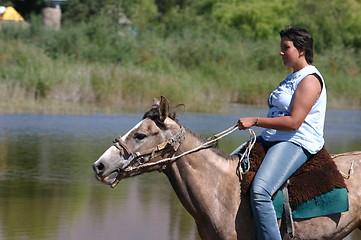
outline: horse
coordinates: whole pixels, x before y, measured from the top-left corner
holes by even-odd
[[[208,144],[207,140],[183,126],[177,120],[168,100],[162,96],[160,101],[154,101],[152,109],[145,113],[143,119],[122,137],[117,138],[111,146],[93,164],[93,168],[96,178],[101,182],[114,187],[123,179],[154,171],[164,172],[183,206],[190,214],[194,218],[200,238],[205,240],[222,239],[226,240],[235,239],[255,239],[254,227],[249,198],[241,194],[240,180],[237,171],[240,157],[233,155],[228,155],[212,144]],[[339,170],[344,176],[348,191],[349,210],[345,212],[306,219],[294,219],[294,239],[342,239],[357,228],[361,229],[361,151],[356,151],[341,154],[331,155]]]

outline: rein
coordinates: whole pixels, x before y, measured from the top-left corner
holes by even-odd
[[[126,166],[123,172],[129,172],[143,168],[155,166],[159,165],[163,165],[162,170],[164,169],[166,163],[170,163],[175,161],[184,156],[203,149],[211,147],[213,143],[226,136],[238,129],[238,125],[235,125],[207,139],[207,141],[194,148],[190,150],[175,156],[167,157],[154,162],[149,162],[156,158],[163,157],[167,152],[169,156],[170,155],[174,154],[177,150],[181,143],[185,138],[184,136],[185,132],[185,128],[182,126],[179,132],[173,137],[161,143],[154,149],[143,154],[138,153],[132,154],[131,152],[124,142],[119,138],[115,140],[117,144],[114,145],[120,150],[123,155],[125,150],[129,156]],[[136,163],[136,166],[133,166],[133,163]]]
[[[144,168],[162,165],[159,171],[165,170],[167,162],[168,163],[176,162],[175,161],[184,156],[200,150],[208,148],[213,146],[212,144],[235,131],[235,130],[239,128],[237,124],[211,137],[207,138],[207,141],[192,149],[175,156],[172,156],[177,150],[181,144],[181,142],[185,140],[185,129],[182,125],[179,132],[174,136],[161,143],[151,150],[149,150],[142,154],[138,152],[134,153],[129,149],[124,141],[119,137],[114,140],[114,146],[119,150],[122,155],[128,155],[128,157],[123,170],[118,169],[118,173],[121,175],[130,172]],[[241,173],[243,172],[241,166],[240,168],[241,163],[244,159],[240,157],[237,174],[241,180],[242,178]],[[250,152],[254,144],[254,139],[246,150]],[[248,129],[252,138],[255,139],[255,134],[252,129]],[[121,181],[117,179],[111,186],[113,188]],[[155,159],[160,157],[160,160],[153,162],[149,162]],[[167,155],[171,157],[163,157]]]
[[[248,142],[247,146],[244,147],[244,153],[240,155],[239,160],[239,161],[236,173],[239,178],[239,180],[241,183],[243,179],[243,175],[241,175],[245,172],[248,172],[250,168],[250,161],[249,157],[252,149],[257,140],[255,132],[250,128],[249,129],[250,135],[250,139]]]

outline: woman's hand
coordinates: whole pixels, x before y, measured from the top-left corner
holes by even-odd
[[[239,130],[244,130],[256,125],[257,125],[258,119],[257,117],[247,117],[243,118],[240,118],[237,123],[239,128]]]

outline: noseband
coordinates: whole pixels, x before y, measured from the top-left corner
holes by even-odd
[[[138,152],[133,153],[120,136],[113,141],[115,147],[119,150],[122,156],[127,156],[125,165],[126,166],[122,168],[126,171],[129,166],[131,168],[139,166],[152,161],[156,161],[163,158],[172,156],[177,150],[181,144],[181,143],[185,138],[185,128],[182,126],[177,134],[167,139],[163,142],[159,144],[153,149],[148,150],[142,153]],[[118,171],[121,172],[120,168]]]

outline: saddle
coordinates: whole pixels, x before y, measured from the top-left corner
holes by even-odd
[[[324,146],[318,153],[314,155],[299,169],[292,175],[288,182],[289,202],[292,207],[296,206],[313,198],[328,192],[336,188],[346,188],[346,185],[342,176],[327,150]],[[250,186],[257,171],[264,157],[266,152],[261,143],[256,142],[249,156],[249,171],[243,173],[243,179],[241,183],[242,195],[248,195],[249,193]]]

